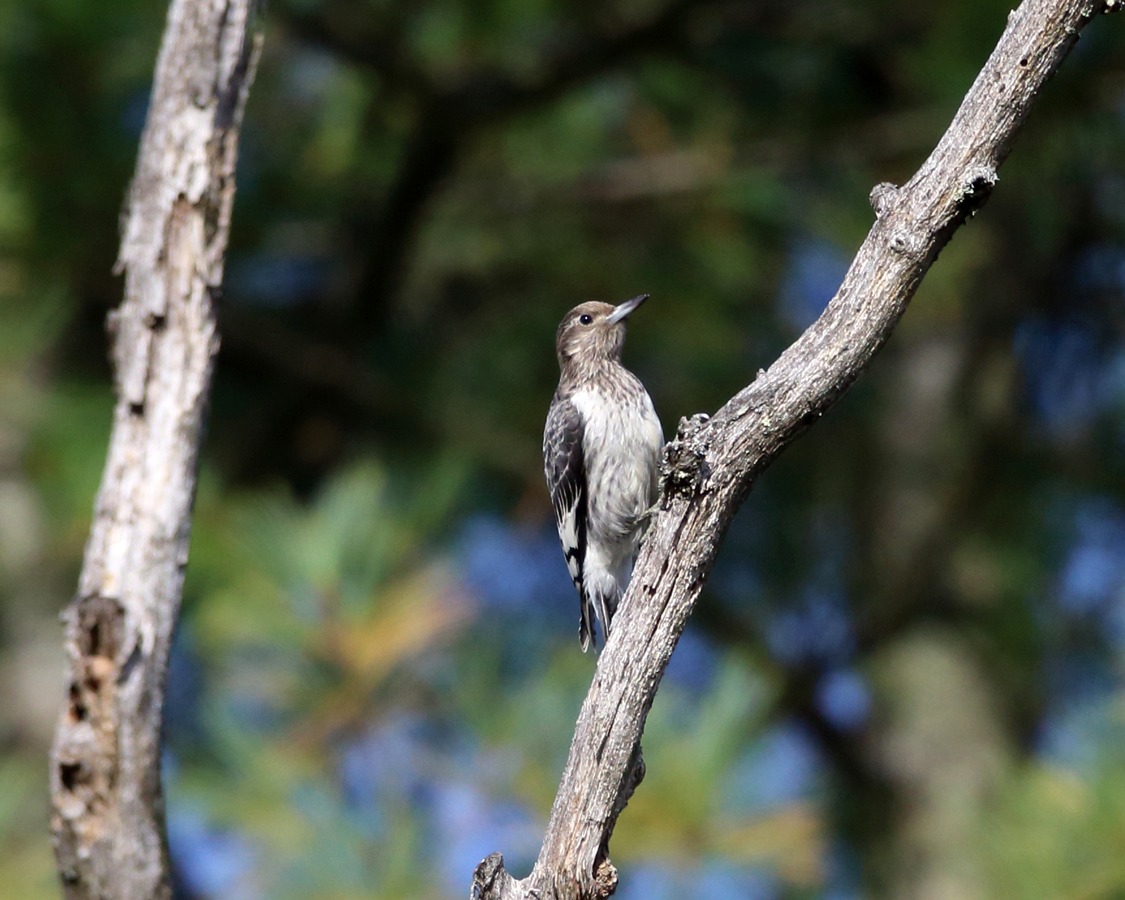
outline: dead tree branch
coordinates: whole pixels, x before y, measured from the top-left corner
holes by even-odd
[[[179,610],[200,442],[218,339],[212,302],[221,282],[234,195],[234,173],[242,114],[260,50],[260,38],[250,36],[253,0],[173,0],[156,66],[153,94],[126,208],[118,267],[125,275],[125,300],[110,317],[117,398],[108,454],[76,597],[63,613],[67,659],[66,694],[51,754],[52,833],[59,871],[67,900],[167,900],[171,894],[160,771],[161,711],[169,650]]]
[[[368,340],[383,322],[388,304],[397,290],[427,204],[456,166],[467,141],[484,126],[555,99],[576,86],[649,53],[675,51],[691,44],[687,26],[695,14],[721,6],[723,0],[673,0],[649,17],[608,33],[589,35],[546,53],[533,74],[521,78],[497,68],[481,66],[450,85],[427,73],[406,51],[399,26],[388,29],[389,34],[371,29],[357,33],[358,23],[368,19],[366,8],[348,3],[332,5],[313,13],[299,12],[283,4],[277,12],[295,34],[381,76],[389,85],[418,97],[417,118],[405,140],[400,164],[381,204],[373,211],[357,216],[352,229],[356,246],[370,248],[356,280],[355,299],[341,333],[350,345]],[[756,0],[754,14],[765,17],[782,5],[774,0]]]
[[[670,656],[707,577],[725,531],[758,475],[795,439],[841,397],[886,342],[927,270],[957,228],[987,200],[1016,133],[1038,94],[1094,15],[1117,8],[1118,0],[1026,0],[1009,17],[1006,29],[935,150],[905,186],[878,185],[870,195],[877,217],[837,293],[819,319],[771,366],[709,419],[703,415],[684,421],[665,451],[662,508],[650,532],[583,705],[540,855],[530,876],[517,882],[504,869],[501,854],[492,854],[477,867],[472,883],[472,900],[544,900],[607,897],[616,888],[616,873],[608,859],[608,843],[618,816],[643,773],[638,747],[644,724]]]

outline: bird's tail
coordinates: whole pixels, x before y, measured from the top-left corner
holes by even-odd
[[[592,645],[597,646],[593,624],[595,617],[601,625],[603,644],[608,637],[612,620],[623,592],[623,586],[617,578],[607,573],[607,577],[597,578],[587,578],[584,582],[580,614],[579,635],[581,645],[584,652]]]
[[[581,648],[583,652],[587,652],[592,644],[596,644],[594,633],[593,619],[594,615],[594,608],[584,595],[580,599],[580,609],[579,636]]]

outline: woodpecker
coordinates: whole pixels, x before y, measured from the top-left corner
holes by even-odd
[[[593,617],[600,622],[604,639],[608,637],[615,609],[625,590],[652,506],[656,503],[659,456],[664,442],[662,427],[649,396],[639,379],[620,363],[628,316],[649,297],[645,293],[617,306],[589,301],[574,308],[563,318],[555,337],[561,378],[549,409],[543,440],[544,467],[565,559],[580,600],[579,640],[584,652],[594,641]]]

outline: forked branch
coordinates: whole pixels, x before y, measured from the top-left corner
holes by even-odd
[[[957,228],[987,200],[1015,135],[1038,94],[1094,15],[1118,8],[1118,0],[1027,0],[1009,15],[1007,27],[935,150],[905,186],[879,185],[870,194],[877,217],[836,294],[818,320],[763,373],[711,417],[682,420],[677,437],[666,446],[661,511],[654,521],[583,705],[540,855],[530,876],[516,881],[504,870],[502,856],[494,854],[479,864],[472,882],[472,900],[584,900],[609,896],[616,887],[616,873],[608,859],[608,842],[618,816],[643,772],[638,749],[644,724],[670,656],[707,577],[727,527],[758,475],[796,438],[840,398],[886,342],[927,270]]]

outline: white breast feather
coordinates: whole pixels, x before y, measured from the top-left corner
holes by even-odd
[[[587,468],[588,502],[587,528],[589,557],[605,557],[596,561],[611,571],[618,569],[638,548],[642,531],[643,515],[656,500],[656,465],[663,442],[662,430],[649,396],[643,390],[636,393],[632,402],[623,404],[597,390],[583,389],[572,395],[571,400],[582,416],[584,425],[584,453]]]

